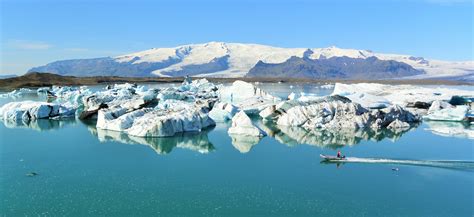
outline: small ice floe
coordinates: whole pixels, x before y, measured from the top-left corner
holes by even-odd
[[[320,88],[323,89],[329,89],[334,88],[335,85],[333,84],[324,84],[326,85],[321,85]]]
[[[11,92],[6,93],[2,94],[0,94],[0,98],[6,98],[10,97],[11,98],[15,98],[20,97],[25,94],[35,93],[36,92],[32,90],[27,88],[19,88],[21,89],[11,91]]]
[[[454,107],[448,107],[440,109],[433,111],[429,111],[428,115],[424,116],[424,119],[428,120],[449,121],[466,121],[469,111],[469,106],[461,105],[460,106]]]
[[[34,172],[31,172],[24,174],[28,177],[33,177],[39,175],[38,173]]]

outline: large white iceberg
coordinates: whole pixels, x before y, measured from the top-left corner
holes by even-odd
[[[74,116],[75,108],[66,107],[62,105],[50,103],[43,102],[29,101],[24,101],[20,102],[11,102],[4,105],[0,108],[0,118],[5,121],[16,122],[27,122],[31,120],[50,118],[67,117]]]
[[[348,102],[347,100],[342,100],[337,97],[328,97],[324,100],[307,105],[295,106],[289,109],[277,118],[277,124],[283,126],[301,126],[306,129],[310,130],[315,129],[366,129],[364,128],[380,129],[386,127],[397,120],[409,123],[418,121],[420,118],[399,106],[393,106],[384,109],[371,111],[366,109],[357,103]]]
[[[273,96],[252,84],[244,81],[237,80],[230,86],[224,86],[219,89],[219,96],[221,101],[233,103],[239,103],[248,99],[257,97],[258,98],[273,100],[279,100],[279,98]]]
[[[269,106],[277,103],[281,101],[281,99],[270,94],[250,83],[238,80],[230,86],[224,86],[220,87],[219,92],[219,101],[224,102],[230,103],[249,114],[257,114]]]
[[[212,119],[208,117],[207,113],[202,112],[199,108],[191,108],[179,110],[156,110],[146,108],[127,113],[122,109],[113,110],[107,109],[99,110],[97,124],[97,128],[110,130],[121,131],[133,136],[146,137],[163,137],[172,136],[177,133],[184,132],[198,132],[205,128],[215,125],[215,123]]]

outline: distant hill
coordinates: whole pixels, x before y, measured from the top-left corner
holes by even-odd
[[[83,85],[94,85],[98,84],[119,83],[129,82],[133,83],[154,82],[182,82],[183,78],[159,78],[155,77],[151,78],[147,77],[142,77],[134,78],[128,77],[106,76],[82,77],[67,76],[63,76],[55,74],[49,73],[44,73],[32,72],[21,76],[10,78],[4,79],[0,79],[0,89],[14,89],[22,87],[28,87],[26,88],[36,87],[40,87],[56,85],[66,86]]]
[[[49,73],[44,73],[32,72],[21,76],[4,79],[0,79],[0,90],[10,90],[24,87],[27,88],[46,87],[54,85],[65,86],[92,85],[122,83],[170,83],[168,82],[180,83],[183,81],[184,77],[129,77],[107,76],[80,77],[70,76],[65,76]],[[372,82],[390,84],[425,84],[436,85],[440,84],[453,85],[459,85],[474,84],[469,82],[461,81],[434,79],[430,80],[410,79],[406,80],[400,79],[376,80],[370,79],[366,80],[362,79],[340,79],[322,80],[293,78],[274,78],[270,77],[266,78],[250,77],[245,77],[243,78],[207,78],[212,82],[222,83],[227,82],[232,82],[236,80],[243,80],[249,82],[309,82],[322,84],[339,82],[348,83]]]
[[[5,75],[0,75],[0,79],[4,79],[9,78],[17,77],[17,75],[13,74],[9,74]]]
[[[268,69],[271,67],[297,65],[305,68],[306,72],[293,67],[289,68],[288,74],[295,73],[304,76],[310,74],[321,79],[340,78],[338,74],[348,77],[356,77],[362,79],[379,79],[404,77],[417,79],[462,77],[474,72],[474,61],[466,61],[460,62],[433,60],[408,55],[386,54],[375,53],[368,50],[344,49],[335,47],[321,48],[282,48],[256,44],[229,43],[219,42],[208,42],[210,43],[185,45],[172,48],[156,48],[134,53],[113,57],[106,57],[90,59],[63,60],[32,68],[29,72],[48,72],[62,75],[85,76],[110,76],[133,77],[174,77],[187,75],[205,77],[225,77],[230,78],[250,76],[254,76],[258,73],[264,73],[259,76],[273,76],[273,74],[264,72],[263,66]],[[352,66],[336,65],[345,62],[353,62],[358,64]],[[365,70],[371,73],[360,73]],[[283,69],[278,74],[283,75]],[[308,72],[309,69],[317,71]],[[301,58],[299,60],[292,57]]]

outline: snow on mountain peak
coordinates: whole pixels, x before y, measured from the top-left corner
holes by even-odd
[[[417,69],[422,69],[430,76],[443,76],[456,74],[456,75],[474,71],[474,67],[472,62],[453,62],[429,60],[419,57],[415,57],[407,55],[387,54],[377,54],[369,50],[345,49],[334,46],[323,48],[283,48],[257,44],[231,43],[213,41],[207,43],[183,45],[172,48],[154,48],[147,50],[114,57],[115,61],[123,63],[129,62],[133,64],[137,64],[147,62],[153,63],[166,62],[173,62],[167,67],[153,71],[153,74],[161,76],[169,76],[170,73],[181,70],[185,67],[195,65],[203,65],[224,58],[228,65],[227,69],[209,74],[202,74],[202,76],[216,76],[239,77],[244,76],[257,62],[261,61],[265,63],[281,63],[287,60],[292,56],[301,57],[305,56],[311,59],[338,57],[362,58],[375,57],[382,60],[393,60],[406,63]]]

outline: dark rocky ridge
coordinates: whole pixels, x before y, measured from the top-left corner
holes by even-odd
[[[247,75],[247,77],[258,77],[265,78],[269,77],[276,78],[296,78],[319,79],[375,79],[398,78],[408,76],[423,74],[423,71],[415,69],[411,66],[407,64],[391,60],[381,60],[375,57],[369,57],[365,59],[360,58],[336,57],[317,59],[313,59],[296,57],[292,57],[285,62],[275,64],[265,63],[261,61],[254,66]]]
[[[338,57],[314,59],[295,57],[291,57],[286,62],[275,64],[265,63],[260,61],[252,68],[246,76],[249,77],[261,77],[266,78],[270,77],[275,78],[295,78],[318,79],[382,79],[397,78],[422,74],[424,73],[423,71],[414,69],[413,67],[407,64],[391,60],[381,60],[375,57],[369,57],[365,59],[360,58]]]

